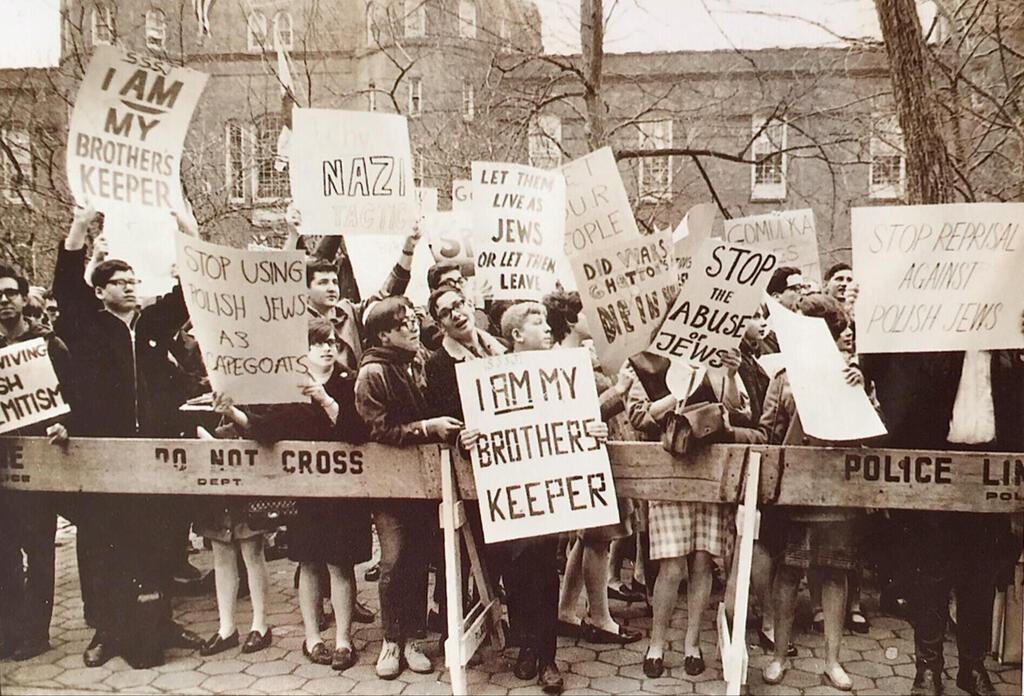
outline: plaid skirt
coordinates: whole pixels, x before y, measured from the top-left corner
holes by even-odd
[[[696,551],[705,551],[716,557],[726,557],[731,553],[735,538],[735,514],[732,505],[705,503],[685,503],[650,501],[649,507],[650,558],[654,560],[670,558],[684,557]]]

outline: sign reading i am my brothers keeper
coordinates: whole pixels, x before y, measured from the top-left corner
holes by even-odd
[[[5,433],[68,413],[69,409],[58,388],[58,381],[48,354],[48,345],[43,337],[10,345],[0,350],[0,433]]]
[[[134,211],[183,211],[185,207],[180,181],[180,162],[183,143],[193,112],[207,80],[207,74],[166,63],[150,56],[127,52],[112,46],[97,46],[81,83],[70,122],[67,143],[67,167],[70,189],[80,206],[88,202],[102,212],[130,209]]]
[[[607,451],[603,444],[587,434],[588,423],[600,422],[600,412],[590,355],[587,348],[519,352],[459,363],[456,368],[461,400],[467,428],[481,430],[480,438],[470,452],[480,506],[485,541],[489,543],[617,523],[619,514]]]
[[[1024,295],[1020,287],[1021,269],[1024,265],[1024,203],[975,203],[938,205],[854,208],[851,217],[854,266],[860,287],[855,306],[857,350],[866,353],[1008,349],[1024,347],[1021,324]]]
[[[213,390],[225,393],[238,404],[305,402],[300,388],[309,380],[307,364],[308,339],[304,253],[297,251],[250,251],[215,245],[180,233],[177,237],[177,266],[185,299]]]
[[[293,128],[290,145],[289,171],[292,195],[296,206],[302,214],[303,224],[311,233],[325,235],[385,234],[408,235],[420,209],[414,189],[408,120],[402,115],[326,109],[297,109],[293,110]]]
[[[555,289],[560,262],[563,258],[563,239],[565,224],[565,180],[561,172],[508,163],[472,162],[473,241],[479,289],[485,298],[498,300],[513,299],[538,299]]]

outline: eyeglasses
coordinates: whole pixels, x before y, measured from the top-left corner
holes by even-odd
[[[135,286],[141,284],[142,280],[134,278],[119,278],[117,279],[111,279],[105,284],[110,285],[116,285],[122,290],[129,286]]]
[[[16,288],[9,288],[0,290],[0,297],[9,300],[13,300],[22,297],[22,293]]]
[[[468,302],[464,299],[458,299],[449,307],[437,310],[437,315],[438,321],[443,322],[449,320],[455,311],[460,310],[468,306]]]
[[[444,280],[440,285],[447,285],[452,286],[456,288],[461,288],[467,283],[467,279],[461,275],[456,278],[449,278]]]

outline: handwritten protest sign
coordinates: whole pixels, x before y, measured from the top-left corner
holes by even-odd
[[[623,182],[610,147],[603,147],[561,167],[566,183],[566,221],[565,250],[567,255],[571,256],[585,252],[590,248],[614,238],[635,238],[640,236]]]
[[[456,365],[459,388],[467,427],[482,432],[471,453],[485,539],[488,543],[617,523],[619,516],[607,451],[603,444],[586,434],[588,424],[600,422],[600,412],[589,351],[585,348],[522,352],[463,362]]]
[[[439,211],[427,217],[425,221],[430,249],[436,262],[452,262],[471,267],[473,263],[472,237],[473,233],[473,212],[468,209],[447,211]]]
[[[790,311],[774,300],[769,300],[769,310],[773,329],[778,339],[785,368],[804,432],[810,436],[829,441],[844,441],[862,439],[885,434],[886,430],[862,386],[848,384],[845,380],[844,369],[847,364],[839,350],[824,320],[818,317],[807,317]]]
[[[771,252],[709,238],[704,243],[694,265],[693,271],[648,350],[673,360],[689,361],[716,368],[721,366],[720,353],[738,347],[747,321],[759,306],[764,290],[777,263],[775,256]]]
[[[457,179],[452,181],[452,210],[469,210],[472,206],[472,182],[468,180]]]
[[[538,299],[553,290],[558,279],[558,267],[564,263],[563,242],[565,219],[565,180],[560,172],[540,169],[519,164],[472,162],[473,177],[474,249],[476,256],[476,270],[485,296],[495,300],[512,299]]]
[[[183,144],[193,112],[206,82],[206,74],[160,61],[152,56],[127,52],[112,46],[96,46],[82,81],[71,117],[67,141],[67,172],[72,193],[80,206],[88,202],[104,213],[120,209],[185,210],[180,182],[180,162]]]
[[[858,351],[868,353],[1024,348],[1020,324],[1024,300],[1020,287],[1021,270],[1024,266],[1024,203],[977,203],[969,204],[859,208],[852,209],[853,261],[860,287],[855,309]]]
[[[5,433],[68,413],[69,408],[58,388],[58,381],[48,354],[48,345],[43,337],[13,344],[0,350],[0,421],[0,433]]]
[[[178,283],[172,272],[176,257],[176,246],[177,224],[170,214],[164,211],[127,211],[120,209],[106,213],[103,232],[108,241],[110,258],[122,259],[132,266],[136,278],[142,282],[137,291],[142,296],[149,297],[160,296],[170,291]]]
[[[304,254],[298,251],[249,251],[216,245],[180,233],[177,237],[177,265],[184,295],[212,388],[231,396],[237,404],[282,403],[308,400],[301,393],[301,385],[308,381],[307,355],[308,351],[305,270]]]
[[[414,191],[418,206],[419,216],[424,216],[429,215],[437,211],[438,205],[438,189],[431,187],[415,187]]]
[[[370,112],[298,108],[293,111],[293,133],[291,138],[289,167],[292,196],[306,226],[315,234],[335,235],[376,234],[407,235],[418,212],[412,173],[412,162],[407,119],[401,115]]]
[[[392,235],[355,235],[345,239],[346,248],[352,263],[353,272],[361,296],[365,298],[379,292],[399,259],[405,243],[405,237]],[[426,280],[427,272],[433,263],[433,257],[428,244],[421,240],[415,249],[411,266],[409,283],[404,294],[416,304],[425,305],[430,295]]]
[[[717,211],[714,205],[709,203],[702,203],[694,206],[689,209],[680,223],[672,233],[672,238],[676,264],[681,284],[686,282],[693,266],[693,258],[699,251],[705,239],[711,237],[713,224]]]
[[[771,251],[777,258],[779,266],[792,266],[800,269],[805,280],[821,284],[822,280],[814,216],[811,208],[802,210],[773,212],[769,214],[726,220],[724,227],[726,241]]]

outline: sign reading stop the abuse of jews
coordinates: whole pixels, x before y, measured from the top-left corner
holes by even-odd
[[[497,300],[516,299],[539,299],[554,289],[558,278],[558,267],[564,261],[563,238],[565,226],[565,179],[560,172],[509,163],[472,162],[473,243],[479,287],[484,297]]]
[[[304,253],[297,251],[249,251],[212,244],[180,233],[177,238],[177,264],[185,299],[213,390],[225,393],[238,404],[295,402],[308,400],[301,393],[301,386],[309,381],[306,296]]]
[[[647,350],[675,361],[695,363],[714,368],[722,366],[720,353],[739,347],[746,321],[759,306],[766,286],[777,263],[776,257],[770,252],[712,238],[705,241],[696,257],[692,271],[661,328]]]
[[[44,338],[38,338],[29,341],[19,342],[0,350],[0,421],[0,433],[5,433],[68,413],[69,409],[58,388],[58,381],[48,354],[48,347]]]
[[[814,216],[811,208],[792,211],[781,211],[762,215],[726,220],[724,226],[725,240],[731,243],[737,243],[771,251],[778,260],[778,266],[789,266],[799,268],[805,280],[821,283],[822,278]]]
[[[942,205],[854,208],[851,215],[854,268],[861,288],[855,305],[857,351],[868,353],[1008,349],[1024,347],[1021,323],[1024,298],[1020,285],[1024,256],[1024,203],[976,203]]]
[[[294,109],[289,165],[291,190],[295,204],[302,214],[303,226],[316,234],[332,235],[349,234],[408,234],[420,208],[414,190],[411,153],[407,118],[402,115],[326,109]]]
[[[456,366],[460,395],[467,427],[481,432],[471,454],[485,540],[489,543],[617,523],[619,515],[606,446],[587,434],[589,424],[600,422],[600,412],[589,351],[585,348],[522,352],[463,362]]]
[[[110,46],[97,46],[81,83],[70,122],[67,144],[67,166],[70,189],[80,206],[88,202],[102,212],[120,209],[159,211],[185,210],[180,181],[180,163],[183,144],[193,112],[206,82],[206,74]]]

